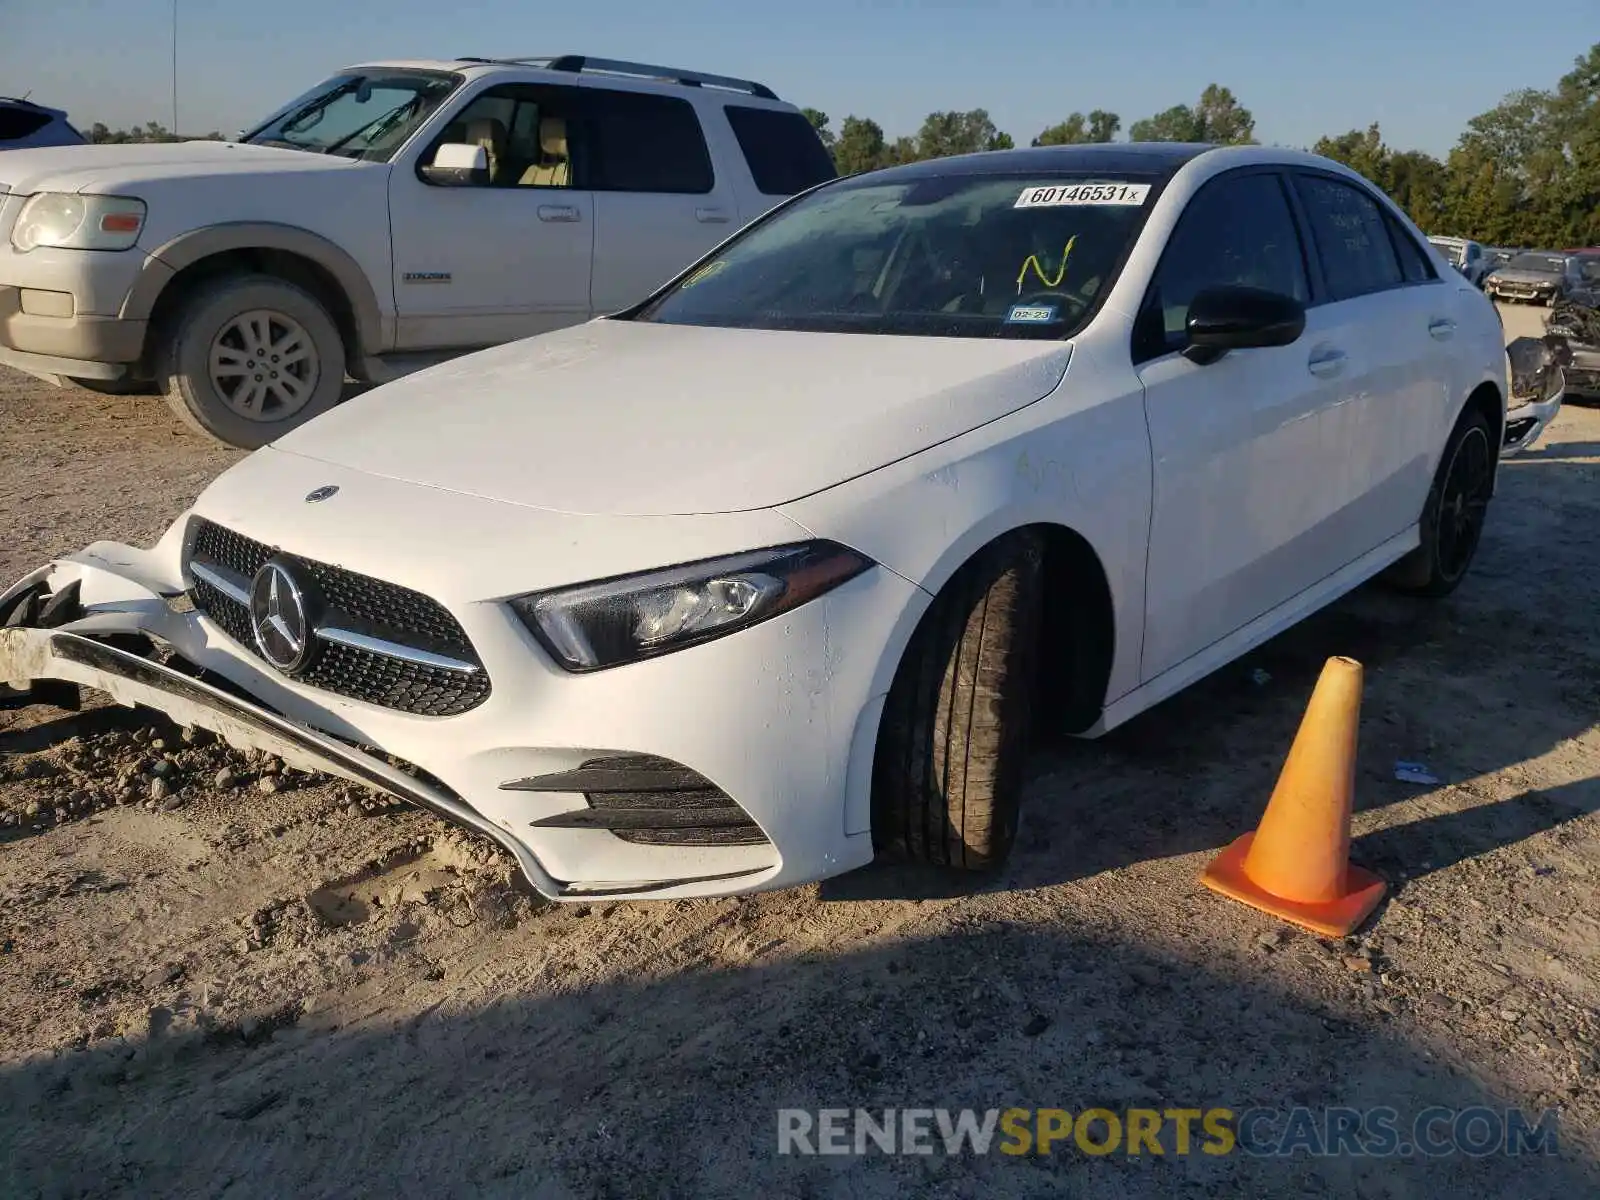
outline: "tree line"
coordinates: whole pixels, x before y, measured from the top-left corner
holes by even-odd
[[[1378,124],[1318,139],[1310,151],[1340,161],[1382,188],[1425,232],[1471,238],[1492,245],[1558,248],[1600,245],[1600,46],[1597,42],[1551,90],[1525,89],[1510,94],[1492,109],[1471,119],[1446,158],[1387,145]],[[835,130],[828,115],[817,109],[804,110],[830,151],[841,175],[955,154],[1012,148],[1016,143],[981,109],[929,113],[916,135],[889,140],[875,121],[851,114]],[[1178,105],[1128,125],[1127,140],[1256,144],[1254,116],[1227,87],[1209,85],[1194,105]],[[1097,109],[1073,113],[1030,139],[1033,146],[1112,142],[1123,129],[1120,115]]]
[[[223,135],[217,131],[202,135],[177,135],[158,122],[151,121],[128,129],[112,130],[103,123],[95,122],[84,135],[91,144],[107,144],[173,143],[192,140],[223,140]]]

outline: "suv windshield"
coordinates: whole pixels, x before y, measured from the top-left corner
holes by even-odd
[[[1145,217],[1153,187],[1152,176],[928,175],[907,181],[861,180],[823,186],[746,231],[640,311],[634,319],[672,324],[955,337],[1062,338],[1080,329],[1115,279]]]
[[[331,78],[286,106],[241,139],[246,142],[382,162],[387,161],[434,110],[461,84],[461,76],[423,71],[387,70],[346,74]]]
[[[1458,245],[1436,241],[1431,242],[1448,261],[1457,266],[1461,265],[1463,258],[1463,248]]]

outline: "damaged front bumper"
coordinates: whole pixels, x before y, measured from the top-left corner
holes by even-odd
[[[1543,434],[1560,410],[1564,400],[1564,393],[1558,393],[1553,398],[1537,401],[1519,403],[1507,413],[1501,457],[1510,457],[1528,448]]]
[[[417,778],[387,762],[235,696],[196,677],[84,634],[49,628],[0,627],[0,678],[23,698],[32,698],[41,683],[66,683],[102,691],[122,705],[160,710],[177,723],[207,729],[235,747],[260,750],[280,757],[286,764],[307,771],[322,771],[405,799],[461,826],[487,836],[513,854],[523,872],[542,893],[553,896],[564,890],[523,846],[447,792]],[[60,692],[46,687],[36,698],[57,700]]]
[[[1543,338],[1520,337],[1507,345],[1510,389],[1500,457],[1510,457],[1530,447],[1545,431],[1561,409],[1566,387],[1563,362],[1570,362],[1571,356],[1564,344],[1547,336]]]
[[[873,858],[865,804],[877,709],[872,701],[877,663],[869,656],[850,656],[832,666],[824,688],[814,649],[845,627],[882,638],[922,600],[913,587],[887,571],[871,571],[784,619],[620,671],[568,676],[547,663],[503,605],[454,601],[496,682],[485,701],[459,716],[417,715],[341,696],[276,671],[194,603],[195,587],[182,566],[191,518],[179,520],[151,550],[100,542],[31,573],[0,596],[0,699],[74,707],[79,687],[209,730],[234,747],[268,752],[301,769],[326,773],[408,800],[507,849],[533,887],[552,899],[711,897],[793,886],[864,865]]]

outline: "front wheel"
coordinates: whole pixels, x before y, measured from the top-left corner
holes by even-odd
[[[956,574],[925,613],[890,685],[876,750],[873,779],[873,829],[876,848],[886,857],[970,870],[995,869],[1007,858],[1016,833],[1025,756],[1030,736],[1042,603],[1042,542],[1032,533],[1018,531],[990,544]]]
[[[1494,446],[1491,427],[1482,414],[1472,410],[1463,416],[1450,437],[1421,516],[1421,545],[1393,568],[1388,579],[1399,590],[1434,599],[1451,593],[1464,577],[1478,549],[1493,484],[1498,448]]]
[[[165,367],[168,405],[187,426],[224,444],[245,449],[257,449],[338,403],[344,386],[345,349],[338,328],[322,304],[307,291],[283,279],[267,276],[245,276],[220,279],[198,289],[178,315],[167,348]]]

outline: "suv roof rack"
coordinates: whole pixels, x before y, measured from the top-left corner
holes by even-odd
[[[683,86],[696,87],[705,86],[746,93],[760,98],[778,100],[777,95],[767,86],[751,80],[655,65],[581,55],[562,55],[495,58],[461,57],[456,61],[526,65],[551,70],[577,73],[592,72],[668,80]]]

